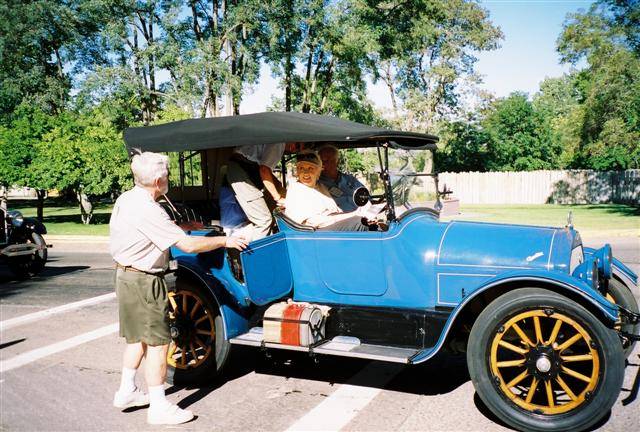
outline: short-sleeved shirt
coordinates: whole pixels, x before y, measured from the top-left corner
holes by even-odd
[[[319,184],[319,189],[311,188],[297,181],[289,186],[285,200],[285,214],[298,223],[303,224],[310,217],[321,215],[328,215],[341,212],[333,199],[329,196],[319,190],[325,188]]]
[[[236,147],[235,152],[239,153],[249,160],[268,167],[273,170],[281,159],[285,149],[285,143],[278,143],[274,144],[252,145]]]
[[[130,266],[142,271],[154,273],[165,271],[168,265],[170,247],[188,235],[173,222],[165,211],[153,198],[151,194],[141,187],[135,186],[134,188],[124,193],[116,200],[110,220],[110,252],[114,260],[122,266]]]
[[[324,175],[320,177],[319,182],[327,187],[330,194],[340,209],[344,212],[350,212],[356,210],[358,207],[353,200],[353,195],[354,191],[361,187],[364,187],[361,182],[356,179],[353,175],[339,172],[336,181]]]

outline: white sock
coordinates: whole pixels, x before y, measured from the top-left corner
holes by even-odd
[[[135,376],[137,371],[136,369],[131,369],[123,367],[122,371],[120,388],[119,389],[120,392],[127,393],[132,392],[136,390],[135,380]]]
[[[166,398],[164,385],[160,385],[156,386],[148,386],[149,395],[150,409],[163,409],[171,404],[169,402]]]

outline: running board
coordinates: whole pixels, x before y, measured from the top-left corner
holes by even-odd
[[[374,360],[408,364],[411,358],[417,354],[419,350],[411,348],[401,348],[389,346],[366,344],[361,343],[358,338],[346,336],[339,336],[335,337],[331,340],[323,341],[311,347],[287,345],[276,343],[264,342],[263,338],[262,327],[254,327],[250,331],[229,340],[231,344],[306,352],[313,354],[321,354]]]

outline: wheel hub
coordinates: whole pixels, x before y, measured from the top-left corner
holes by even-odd
[[[546,357],[545,356],[541,356],[536,362],[536,367],[540,372],[545,373],[549,372],[551,368],[551,364],[550,360]]]
[[[558,375],[561,365],[560,358],[556,350],[551,346],[540,344],[531,348],[526,357],[526,364],[530,374],[542,380],[548,380],[553,379]]]
[[[189,322],[178,318],[173,322],[171,323],[170,328],[171,337],[176,341],[178,345],[183,345],[189,342],[191,338],[193,325]]]

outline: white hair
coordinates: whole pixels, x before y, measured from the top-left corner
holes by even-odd
[[[323,144],[317,151],[318,154],[321,154],[326,151],[330,151],[337,157],[339,157],[339,150],[335,145],[329,144]]]
[[[150,152],[142,152],[144,153],[134,155],[131,162],[131,168],[134,178],[134,183],[139,186],[147,187],[154,186],[156,180],[167,177],[169,173],[169,160],[168,156],[162,154]]]

